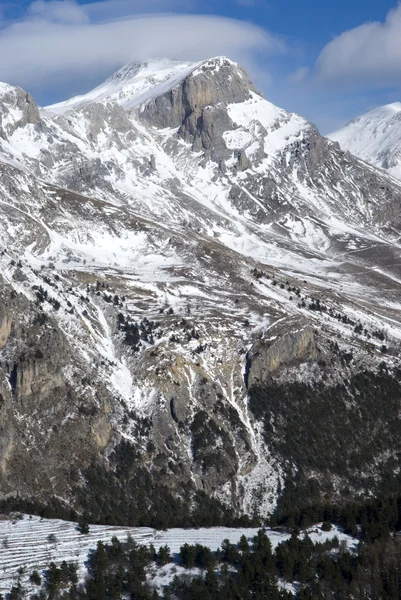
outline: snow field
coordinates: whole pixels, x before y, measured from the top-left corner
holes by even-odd
[[[182,529],[176,528],[164,531],[157,531],[150,528],[139,528],[91,525],[89,534],[85,535],[79,533],[76,528],[76,523],[53,519],[42,519],[36,516],[24,515],[22,519],[0,520],[0,593],[6,592],[21,578],[23,584],[34,569],[42,571],[52,562],[59,566],[63,561],[77,563],[81,580],[85,575],[85,563],[90,550],[96,548],[98,540],[108,544],[114,536],[121,541],[125,541],[129,535],[139,544],[148,545],[153,544],[157,551],[161,546],[168,545],[173,555],[179,553],[181,546],[185,544],[200,544],[208,547],[213,551],[217,550],[226,538],[233,544],[238,543],[243,534],[250,540],[258,533],[258,528],[229,528],[223,527],[191,529]],[[340,542],[344,540],[350,550],[356,550],[358,540],[346,535],[336,528],[329,532],[324,532],[317,526],[306,531],[313,542],[321,543],[337,536]],[[182,569],[178,566],[172,564],[157,570],[153,569],[149,574],[149,580],[157,587],[168,584]],[[289,533],[266,529],[266,533],[271,541],[273,549],[280,543],[290,538]],[[21,567],[24,571],[22,576],[17,572]]]
[[[110,101],[115,101],[127,110],[132,108],[168,91],[183,80],[189,74],[202,64],[182,61],[175,61],[162,58],[143,63],[132,63],[123,67],[98,87],[88,93],[54,105],[48,106],[43,110],[43,114],[63,114],[70,110],[82,107],[93,102]]]
[[[328,135],[329,139],[339,143],[343,150],[347,150],[360,158],[377,167],[387,169],[396,179],[401,179],[401,102],[396,102],[384,106],[380,106],[351,121],[339,130]]]

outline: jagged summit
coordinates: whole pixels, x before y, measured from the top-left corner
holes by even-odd
[[[332,140],[338,142],[343,150],[348,150],[353,154],[375,166],[388,170],[394,176],[401,179],[401,102],[397,102],[378,107],[352,120],[341,129],[327,136]]]

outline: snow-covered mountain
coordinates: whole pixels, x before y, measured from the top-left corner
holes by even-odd
[[[127,110],[139,105],[148,100],[172,89],[182,81],[188,75],[203,63],[172,61],[164,58],[144,63],[134,63],[126,65],[114,74],[102,84],[88,93],[48,107],[48,111],[57,114],[62,114],[72,109],[76,109],[95,102],[114,101]]]
[[[290,478],[302,485],[316,480],[315,493],[340,498],[345,489],[370,490],[398,467],[397,438],[400,419],[396,401],[401,331],[399,291],[401,279],[401,183],[343,151],[306,120],[272,105],[259,94],[242,68],[223,56],[194,64],[160,60],[126,66],[90,94],[39,110],[28,93],[5,85],[0,88],[0,275],[0,393],[2,417],[0,492],[45,498],[54,495],[87,510],[95,517],[138,524],[165,510],[165,499],[174,497],[185,504],[211,497],[240,513],[269,515]],[[175,509],[168,514],[175,524],[183,523],[182,513]],[[379,396],[387,399],[383,406],[373,401]]]
[[[375,166],[386,170],[396,178],[401,179],[401,101],[378,107],[359,117],[347,123],[344,127],[328,136],[332,140],[338,142],[343,150],[347,150],[356,156]]]

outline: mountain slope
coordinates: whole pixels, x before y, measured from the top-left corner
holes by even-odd
[[[346,124],[343,128],[327,136],[332,140],[339,143],[342,149],[350,152],[356,156],[375,166],[386,170],[396,178],[401,179],[401,102],[390,104],[376,108]]]
[[[198,67],[201,63],[182,62],[165,59],[161,59],[143,63],[134,63],[126,65],[102,84],[87,94],[47,107],[48,112],[62,114],[68,111],[79,108],[94,102],[109,101],[114,101],[124,108],[129,109],[145,101],[149,97],[156,96],[171,89]]]
[[[44,499],[54,495],[90,512],[94,519],[139,524],[217,523],[229,518],[219,503],[211,510],[208,497],[239,513],[270,515],[288,481],[297,473],[299,485],[315,480],[314,495],[342,499],[345,489],[370,493],[398,469],[397,431],[399,417],[396,405],[401,328],[399,295],[401,184],[323,139],[312,124],[269,103],[258,93],[241,67],[221,56],[199,64],[158,62],[127,66],[91,94],[40,110],[19,88],[1,87],[2,135],[0,139],[1,317],[0,323],[2,423],[0,492]],[[370,421],[364,411],[373,391],[390,399]],[[309,454],[310,440],[320,440],[317,455],[334,458],[314,462]],[[352,411],[349,427],[340,432],[336,415]],[[337,408],[324,428],[325,396]],[[352,430],[359,432],[357,443],[348,443]],[[285,444],[288,438],[301,440],[300,445]]]

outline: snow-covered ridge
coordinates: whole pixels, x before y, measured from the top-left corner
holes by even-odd
[[[93,102],[114,101],[127,110],[153,97],[161,94],[171,89],[181,81],[202,63],[168,60],[170,59],[161,58],[141,63],[132,63],[124,66],[103,83],[88,93],[57,104],[45,107],[46,113],[62,114],[70,110],[79,108]]]
[[[394,176],[401,179],[401,101],[378,107],[352,120],[339,130],[327,136],[332,140],[338,142],[343,150],[347,150],[356,156],[368,162],[373,165],[387,170]]]
[[[86,94],[75,97],[63,102],[45,107],[42,111],[45,115],[57,114],[59,115],[74,109],[78,109],[94,102],[113,101],[122,106],[125,110],[129,110],[169,91],[175,87],[191,73],[195,76],[200,74],[204,70],[217,72],[222,66],[227,65],[234,67],[238,65],[224,56],[220,56],[199,62],[177,61],[164,58],[157,58],[141,63],[133,62],[124,66],[96,88]]]

